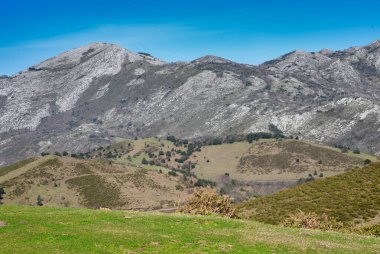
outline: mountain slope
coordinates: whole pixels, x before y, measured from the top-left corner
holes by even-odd
[[[58,207],[81,207],[94,208],[105,207],[115,209],[143,209],[150,210],[176,207],[188,197],[187,181],[182,180],[182,175],[171,176],[167,175],[168,169],[162,172],[117,164],[104,160],[80,160],[76,158],[49,156],[26,160],[0,170],[0,186],[4,188],[6,192],[3,202],[7,204],[36,205],[39,194],[43,199],[43,205]]]
[[[358,168],[346,173],[294,187],[269,196],[255,199],[246,202],[239,205],[239,213],[241,217],[248,218],[263,222],[277,224],[281,222],[286,218],[299,210],[306,212],[314,212],[318,214],[325,213],[348,225],[352,224],[369,225],[375,223],[379,224],[380,204],[380,163],[375,163],[367,167],[358,169]]]
[[[111,144],[113,136],[120,137],[150,136],[171,134],[183,138],[193,138],[263,131],[267,131],[270,124],[275,125],[287,135],[292,135],[313,141],[350,147],[376,153],[380,152],[379,138],[380,128],[380,41],[364,47],[357,47],[335,52],[328,51],[312,52],[295,51],[258,66],[239,64],[214,56],[208,56],[189,62],[166,63],[145,53],[134,53],[112,44],[96,43],[66,52],[10,77],[0,78],[0,161],[2,165],[46,151],[64,150],[80,153],[96,146]]]

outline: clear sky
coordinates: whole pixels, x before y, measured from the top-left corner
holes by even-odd
[[[198,0],[187,1],[159,0],[154,1],[140,0],[104,0],[100,1],[96,0],[0,0],[0,74],[13,74],[30,66],[66,50],[97,41],[115,43],[134,51],[143,51],[167,61],[188,61],[207,54],[215,55],[243,63],[258,64],[293,50],[298,49],[310,51],[316,51],[322,48],[341,49],[356,45],[364,45],[380,39],[380,0],[321,0],[317,1],[299,0],[254,0],[250,1]]]

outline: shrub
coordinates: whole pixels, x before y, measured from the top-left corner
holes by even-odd
[[[36,204],[38,205],[36,206],[43,206],[43,198],[39,195],[38,195]]]
[[[138,52],[138,54],[146,56],[150,56],[151,58],[151,54],[144,52]]]
[[[305,228],[313,229],[330,230],[337,230],[343,228],[343,223],[339,222],[334,218],[330,217],[326,214],[318,215],[314,212],[312,212],[306,213],[300,210],[299,209],[297,213],[292,214],[280,224],[286,227]]]
[[[5,191],[1,186],[0,188],[0,204],[2,204],[2,201],[1,200],[3,199],[3,195],[7,193]]]
[[[199,187],[205,187],[209,186],[210,187],[214,187],[216,186],[215,182],[213,182],[209,180],[202,179],[198,179],[196,183],[195,182],[194,186]]]
[[[222,144],[222,140],[218,138],[214,138],[212,141],[212,145],[221,145]]]
[[[168,174],[170,176],[177,176],[178,174],[174,171],[169,171]]]
[[[375,224],[375,225],[368,226],[357,229],[356,229],[353,231],[360,234],[364,234],[373,235],[379,237],[380,237],[380,226],[379,224]]]
[[[226,137],[226,143],[231,143],[229,144],[236,142],[236,137],[234,136],[230,136],[232,135]]]
[[[219,195],[215,189],[202,188],[195,191],[188,201],[183,207],[179,208],[179,212],[192,214],[194,215],[198,214],[199,215],[207,215],[214,214],[230,218],[236,217],[235,210],[229,197],[227,196],[223,196]]]
[[[366,159],[364,162],[365,165],[367,165],[371,163],[371,160],[370,159]]]
[[[167,140],[172,142],[175,143],[176,142],[176,138],[173,136],[169,136],[168,135]]]

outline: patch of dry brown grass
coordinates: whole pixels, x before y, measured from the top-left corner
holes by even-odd
[[[335,218],[331,217],[324,213],[321,215],[319,215],[314,212],[309,212],[307,213],[300,210],[299,209],[296,213],[292,214],[281,223],[281,225],[288,227],[303,228],[313,229],[330,230],[335,230],[343,228],[343,224],[337,221]]]

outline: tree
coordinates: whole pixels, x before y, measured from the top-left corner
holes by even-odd
[[[276,135],[274,136],[283,136],[283,132],[275,125],[271,123],[271,124],[268,125],[268,127],[269,131],[273,133],[274,134]]]
[[[218,138],[214,138],[212,141],[212,145],[221,145],[222,144],[222,140]]]
[[[36,204],[38,205],[36,206],[43,206],[43,198],[39,195],[38,195]]]
[[[175,143],[176,143],[176,138],[173,136],[169,136],[168,135],[167,140],[172,142]]]
[[[1,186],[0,189],[0,204],[2,204],[1,200],[3,199],[3,195],[7,193],[5,191]]]
[[[255,135],[252,133],[248,133],[250,134],[247,134],[246,138],[249,143],[252,143],[255,139]]]
[[[281,136],[273,136],[272,133],[260,132],[254,132],[256,133],[251,133],[247,134],[246,139],[249,143],[251,143],[256,140],[263,139],[269,139],[274,137],[279,138],[279,137],[283,137],[283,135]]]

